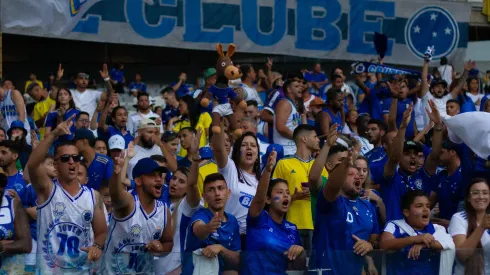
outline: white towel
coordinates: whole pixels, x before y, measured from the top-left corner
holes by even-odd
[[[434,225],[435,231],[433,235],[436,241],[440,243],[443,248],[440,258],[439,275],[445,275],[452,274],[452,270],[455,256],[455,245],[450,235],[446,231],[445,227],[438,225]],[[416,236],[418,235],[412,227],[406,223],[407,222],[403,219],[391,221],[394,223],[401,229],[409,235],[412,236]]]
[[[213,258],[209,258],[202,255],[202,249],[198,249],[193,252],[193,260],[194,268],[193,275],[214,275],[219,274],[219,263],[217,255]]]
[[[488,159],[490,156],[490,113],[482,112],[467,112],[451,117],[443,118],[445,124],[447,125],[449,137],[451,141],[458,144],[465,143],[475,154],[484,159]]]

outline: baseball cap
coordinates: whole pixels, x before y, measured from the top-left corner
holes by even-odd
[[[24,133],[24,136],[28,135],[27,134],[27,130],[26,130],[23,122],[19,120],[16,120],[12,122],[9,129],[8,128],[7,134],[10,138],[11,134],[11,133],[13,129],[22,129]]]
[[[211,149],[211,148],[206,146],[199,149],[200,158],[203,159],[212,159],[213,157],[213,153]]]
[[[77,78],[85,78],[89,79],[89,75],[85,73],[81,72],[77,74]]]
[[[409,150],[414,150],[418,153],[419,152],[423,152],[423,145],[421,143],[412,141],[405,141],[404,143],[403,152],[405,152]]]
[[[74,141],[82,139],[87,139],[89,142],[94,140],[95,138],[93,133],[91,130],[84,128],[78,128],[80,129],[76,129],[75,134],[73,140]]]
[[[148,118],[143,118],[138,125],[138,130],[141,129],[150,128],[154,128],[158,127],[155,121]]]
[[[320,106],[318,107],[326,105],[324,101],[319,97],[316,97],[310,102],[310,106]]]
[[[435,80],[434,86],[441,84],[446,89],[448,86],[448,84],[445,80],[441,79],[436,81]]]
[[[108,141],[109,150],[117,149],[122,150],[126,149],[125,148],[125,142],[124,138],[120,135],[114,135],[110,137]]]
[[[216,69],[214,68],[208,68],[208,70],[207,68],[203,74],[203,78],[206,79],[216,74]]]
[[[139,160],[133,169],[132,174],[134,179],[135,178],[140,177],[140,176],[152,173],[155,171],[160,171],[158,172],[164,173],[168,172],[168,169],[164,167],[159,166],[156,161],[155,161],[150,158],[144,158]]]

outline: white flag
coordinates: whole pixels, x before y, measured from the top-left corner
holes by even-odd
[[[467,112],[465,113],[456,115],[456,116],[444,118],[444,122],[447,126],[448,130],[448,135],[451,141],[458,144],[464,143],[477,155],[481,158],[486,159],[490,158],[490,113],[482,112]]]
[[[15,32],[34,35],[41,35],[50,34],[54,36],[64,35],[72,31],[81,18],[87,10],[101,0],[1,0],[1,22],[3,30],[9,32]]]

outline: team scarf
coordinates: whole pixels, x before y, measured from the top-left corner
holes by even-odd
[[[421,80],[421,73],[422,72],[408,69],[397,68],[385,65],[378,64],[367,62],[356,62],[351,65],[352,69],[351,74],[374,73],[379,73],[389,75],[406,75],[416,77]],[[432,76],[429,74],[427,79],[431,80]]]

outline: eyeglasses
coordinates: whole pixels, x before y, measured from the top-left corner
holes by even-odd
[[[68,163],[70,159],[70,158],[75,162],[80,162],[81,158],[81,155],[75,154],[76,155],[71,155],[65,154],[67,155],[63,155],[56,159],[55,159],[56,161],[59,160],[63,163]]]
[[[489,191],[482,191],[478,190],[474,190],[470,192],[470,193],[472,197],[476,197],[480,195],[483,197],[488,197],[489,195]]]
[[[90,122],[89,119],[79,119],[78,121],[82,123],[86,123]]]

